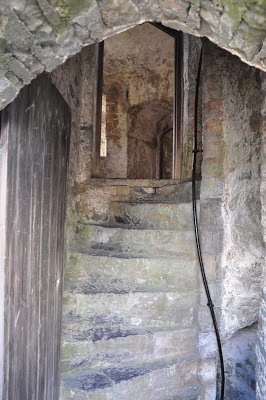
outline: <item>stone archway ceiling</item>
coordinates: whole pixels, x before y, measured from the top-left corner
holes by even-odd
[[[51,71],[71,56],[80,51],[82,47],[103,39],[129,28],[146,21],[154,21],[161,22],[165,25],[198,36],[205,36],[221,47],[237,55],[245,62],[266,71],[266,13],[265,0],[189,0],[41,0],[0,0],[0,109],[4,107],[15,98],[21,88],[44,70]]]

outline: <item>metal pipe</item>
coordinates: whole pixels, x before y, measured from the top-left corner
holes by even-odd
[[[209,289],[204,266],[201,250],[199,236],[199,231],[197,218],[196,197],[196,167],[197,153],[203,151],[198,149],[197,144],[197,136],[198,114],[198,103],[199,95],[200,79],[202,60],[202,48],[201,50],[196,81],[195,104],[194,127],[194,135],[193,158],[192,183],[192,192],[193,214],[196,244],[201,273],[204,286],[208,302],[207,301],[207,306],[209,307],[211,315],[216,336],[217,343],[220,361],[221,375],[221,394],[220,399],[223,400],[224,398],[225,381],[224,366],[222,348],[220,336],[215,314],[214,307]]]

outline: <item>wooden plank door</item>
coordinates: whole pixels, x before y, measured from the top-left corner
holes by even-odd
[[[58,399],[62,287],[64,244],[66,182],[70,129],[70,112],[69,108],[55,87],[50,82],[47,76],[43,74],[22,90],[16,100],[1,112],[1,142],[5,144],[6,158],[7,165],[6,172],[6,188],[4,266],[4,380],[2,398],[6,400],[51,400]]]

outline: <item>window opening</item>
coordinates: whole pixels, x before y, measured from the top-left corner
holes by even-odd
[[[102,105],[101,124],[101,140],[100,153],[100,157],[106,157],[107,155],[107,145],[106,126],[106,96],[104,93],[102,96]]]
[[[182,106],[183,102],[182,83],[182,33],[158,24],[146,23],[110,38],[99,44],[98,64],[97,105],[96,118],[96,131],[94,147],[94,177],[109,178],[152,179],[181,179],[182,151]],[[167,126],[162,126],[161,120],[167,120]]]

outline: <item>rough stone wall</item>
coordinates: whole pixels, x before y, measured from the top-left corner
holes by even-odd
[[[216,306],[220,307],[221,313],[220,328],[223,339],[226,343],[224,352],[226,365],[227,398],[245,398],[243,393],[254,393],[255,366],[253,357],[246,356],[252,367],[246,381],[247,387],[240,388],[241,377],[230,373],[237,367],[230,355],[233,344],[238,342],[231,337],[237,333],[239,340],[241,339],[241,329],[252,325],[258,318],[258,311],[260,303],[260,290],[263,256],[263,248],[260,218],[260,179],[261,113],[262,95],[259,72],[252,68],[246,66],[235,58],[206,42],[204,56],[203,89],[203,153],[201,199],[201,230],[209,217],[212,222],[213,230],[202,232],[203,252],[211,246],[217,249],[216,266],[216,284],[211,284],[211,291],[214,297]],[[254,328],[250,327],[250,339],[254,349]],[[243,342],[248,335],[248,328],[243,331]],[[246,365],[242,365],[243,371]]]
[[[215,2],[208,0],[185,1],[181,0],[147,0],[140,2],[136,0],[59,0],[43,1],[3,0],[0,6],[0,24],[1,30],[0,43],[1,109],[14,99],[23,85],[30,82],[35,76],[45,70],[50,71],[60,65],[70,56],[79,52],[81,48],[97,40],[101,40],[146,21],[156,21],[194,35],[206,36],[213,42],[239,56],[242,60],[265,70],[265,6],[262,0],[245,2],[240,0],[235,2],[220,0]]]
[[[71,137],[69,161],[68,174],[68,178],[67,219],[66,223],[67,231],[67,242],[71,242],[74,227],[77,219],[78,201],[78,194],[80,185],[85,184],[91,176],[92,172],[92,150],[95,90],[96,77],[95,60],[96,54],[94,44],[82,50],[82,52],[68,60],[64,65],[59,67],[49,75],[51,79],[58,89],[70,107],[72,115]]]
[[[225,335],[229,335],[237,330],[250,325],[257,321],[261,295],[260,290],[263,262],[263,239],[260,219],[261,215],[260,188],[261,148],[261,133],[262,117],[261,112],[263,97],[260,72],[237,61],[232,56],[228,55],[226,60],[223,93],[224,117],[223,127],[225,135],[224,189],[223,202],[223,216],[225,228],[225,240],[222,264],[224,273],[223,298],[223,327]]]
[[[258,400],[263,400],[266,396],[266,379],[265,375],[266,367],[266,298],[266,268],[264,264],[264,271],[262,283],[262,298],[259,319],[258,338],[256,351],[257,355],[256,384],[256,394]],[[263,73],[262,80],[262,86],[264,97],[264,101],[262,107],[262,116],[263,120],[262,129],[262,136],[261,157],[262,161],[261,170],[261,189],[260,193],[261,203],[261,219],[263,231],[264,243],[266,243],[266,77]]]

